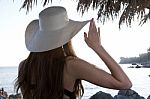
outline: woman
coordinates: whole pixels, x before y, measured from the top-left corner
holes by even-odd
[[[101,43],[100,34],[100,28],[97,29],[93,18],[91,21],[90,19],[90,24],[88,33],[84,33],[85,42],[104,62],[108,68],[110,70],[111,74],[86,61],[81,59],[76,56],[73,49],[71,44],[71,40],[89,21],[85,21],[81,22],[75,21],[68,19],[66,10],[62,7],[54,6],[55,7],[50,7],[43,10],[39,15],[39,19],[31,22],[28,26],[25,33],[25,41],[27,49],[30,51],[30,54],[27,59],[26,59],[20,63],[19,70],[18,78],[16,84],[17,92],[20,88],[24,99],[74,99],[79,98],[83,95],[84,91],[81,80],[85,80],[99,86],[107,88],[116,89],[127,89],[131,88],[132,84],[128,77],[114,59],[106,52]]]

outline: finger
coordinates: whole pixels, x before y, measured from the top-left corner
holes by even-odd
[[[93,17],[92,20],[90,22],[89,32],[96,33],[97,31],[97,30],[94,19]]]
[[[84,32],[84,39],[85,39],[89,38],[87,36],[87,34],[88,33]]]
[[[98,27],[98,35],[100,38],[100,27]]]
[[[93,30],[92,29],[92,23],[93,25],[92,21],[93,23],[93,17],[90,21],[89,31]]]
[[[87,36],[87,33],[85,32],[84,31],[84,36],[88,37]]]
[[[101,45],[101,38],[100,31],[100,27],[98,27],[98,34],[100,42]]]
[[[88,39],[87,34],[88,33],[84,32],[84,39],[87,44],[88,44]]]
[[[94,19],[93,22],[92,26],[95,31],[96,29],[96,33],[97,31],[96,25]]]

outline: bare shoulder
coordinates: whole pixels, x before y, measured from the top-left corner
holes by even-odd
[[[70,59],[72,61],[73,60],[77,58],[78,57],[72,56],[67,56],[66,58],[66,62],[70,62]]]
[[[85,64],[90,64],[88,62],[82,59],[77,57],[70,56],[66,58],[66,62],[69,67],[73,67],[76,66],[74,67],[83,66]]]
[[[94,72],[94,71],[96,68],[96,66],[80,58],[76,57],[68,57],[66,64],[67,64],[67,71],[77,79],[85,79],[85,77],[88,73],[93,72]]]

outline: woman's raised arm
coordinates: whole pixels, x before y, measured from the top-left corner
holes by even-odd
[[[103,47],[101,43],[100,33],[100,29],[99,27],[97,31],[97,29],[95,23],[93,18],[90,23],[89,30],[89,32],[88,33],[84,33],[85,41],[90,48],[94,50],[97,54],[103,61],[106,65],[110,71],[110,73],[107,72],[99,68],[96,68],[99,66],[96,66],[85,61],[81,59],[77,58],[74,59],[69,61],[68,64],[71,66],[69,70],[72,75],[78,79],[83,79],[97,85],[108,88],[117,89],[127,89],[131,88],[132,84],[131,82],[125,73],[119,65],[107,52]]]

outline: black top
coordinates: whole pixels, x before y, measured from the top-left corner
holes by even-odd
[[[74,92],[72,92],[68,91],[70,90],[64,89],[64,94],[70,98],[68,99],[76,99],[76,94],[75,96]]]

